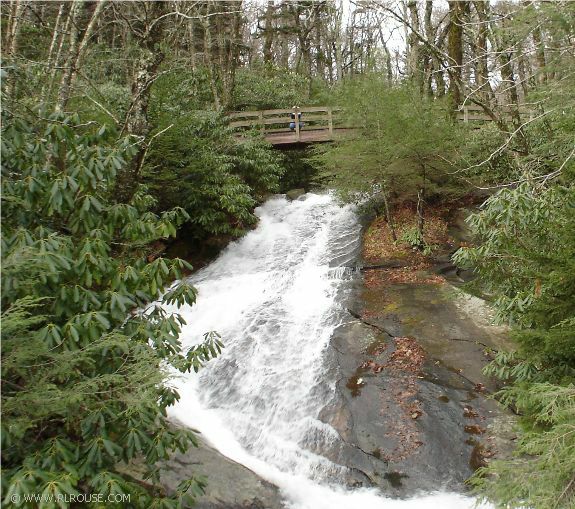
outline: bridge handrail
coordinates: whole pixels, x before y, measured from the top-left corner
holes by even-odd
[[[295,141],[300,141],[300,122],[304,124],[306,130],[323,131],[328,131],[329,137],[333,137],[334,129],[343,127],[337,114],[341,109],[328,106],[311,106],[286,109],[270,109],[255,111],[241,111],[228,113],[229,126],[234,129],[251,128],[259,128],[262,134],[268,134],[282,132],[294,132]],[[492,119],[486,114],[481,106],[474,104],[463,104],[458,109],[456,113],[458,119],[466,123],[472,121],[491,121]],[[512,110],[509,106],[496,106],[495,111],[506,119],[510,119]],[[528,116],[531,120],[535,113],[520,104],[519,111],[520,116]],[[288,128],[292,121],[295,125],[293,129]],[[299,114],[303,114],[300,121],[293,121],[299,118]],[[276,127],[282,125],[281,129]]]
[[[301,122],[305,123],[307,127],[316,130],[324,130],[329,132],[330,136],[333,136],[334,122],[339,119],[333,114],[341,109],[327,106],[313,106],[287,109],[273,109],[254,111],[229,112],[226,117],[230,120],[229,126],[233,128],[250,128],[259,127],[262,133],[278,132],[278,129],[269,129],[267,126],[282,124],[288,126],[292,122],[296,123],[293,130],[295,135],[296,141],[300,141],[300,121],[294,122],[294,119],[298,119],[300,114],[302,114]],[[290,129],[287,126],[284,130]]]
[[[266,116],[271,115],[288,114],[292,113],[296,110],[292,109],[266,109],[268,110],[246,111],[231,112],[226,115],[229,118],[254,117],[258,117],[261,115]],[[322,107],[300,107],[302,108],[297,108],[298,112],[305,113],[323,112],[328,113],[331,111],[340,111],[340,108]]]
[[[492,121],[491,117],[485,113],[483,107],[475,104],[464,104],[459,107],[457,111],[457,116],[458,120],[461,120],[466,123],[470,121],[478,120],[487,121]],[[510,118],[513,110],[510,106],[498,106],[493,108],[496,113],[503,114],[503,116],[506,120]],[[520,105],[518,109],[520,116],[528,116],[530,120],[535,116],[535,112],[522,105]]]

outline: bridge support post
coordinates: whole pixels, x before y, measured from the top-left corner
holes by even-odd
[[[261,134],[264,135],[265,131],[265,126],[264,122],[263,111],[259,111],[258,120],[259,118],[260,128]]]
[[[331,107],[327,109],[328,117],[328,125],[329,137],[332,138],[333,138],[333,120],[332,109]]]
[[[294,109],[295,132],[296,136],[296,142],[300,142],[300,121],[299,112],[300,112],[299,108],[295,108],[297,109]]]
[[[463,108],[464,119],[464,123],[468,123],[469,121],[469,109],[467,105],[464,105]]]

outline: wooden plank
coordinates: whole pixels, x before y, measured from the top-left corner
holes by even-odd
[[[230,112],[225,115],[230,118],[247,117],[255,117],[259,116],[260,111],[262,112],[264,116],[287,114],[291,113],[295,110],[291,109],[271,109],[267,110],[246,111],[236,112]],[[326,113],[332,108],[326,107],[303,107],[298,109],[300,112],[305,113],[322,112]],[[340,111],[340,109],[333,109],[333,111]]]
[[[267,118],[262,122],[267,125],[271,125],[275,124],[282,123],[288,124],[294,120],[291,117],[287,116],[287,117]]]
[[[306,113],[321,112],[327,113],[329,109],[329,107],[304,107],[299,109],[302,113]]]
[[[289,129],[289,125],[294,119],[271,119],[269,118],[264,120],[241,121],[231,122],[227,125],[234,129],[257,127],[265,127],[265,132],[270,132],[271,130],[264,126],[285,125],[285,129]],[[329,130],[329,118],[313,119],[309,119],[305,117],[302,117],[301,121],[304,125],[303,129],[309,128],[316,129]],[[332,121],[332,130],[334,125]]]
[[[470,112],[464,113],[466,112],[458,112],[457,117],[460,121],[465,119],[467,115],[468,120],[486,119],[490,120],[490,118],[488,115],[484,113]]]
[[[254,120],[229,122],[228,126],[233,128],[246,127],[251,127],[259,125],[259,121],[258,119],[254,119]]]
[[[287,114],[291,113],[295,110],[291,109],[272,109],[268,110],[262,110],[264,116],[272,115]]]
[[[328,127],[318,126],[304,126],[300,131],[301,133],[312,132],[323,132],[328,133],[329,131]],[[284,133],[295,132],[295,127],[293,131],[287,127],[284,128],[266,129],[265,134]],[[338,130],[335,127],[334,130]]]
[[[309,121],[307,122],[314,121],[322,121],[326,122],[330,119],[328,114],[324,114],[316,115],[311,114],[303,115],[302,113],[302,121],[304,122]]]
[[[248,111],[244,112],[233,112],[226,114],[226,117],[231,118],[253,117],[259,117],[259,111]]]
[[[294,109],[294,118],[295,130],[296,140],[299,142],[301,138],[300,129],[300,125],[301,121],[299,117],[300,113],[299,108]]]
[[[290,117],[280,117],[276,118],[269,118],[261,120],[262,119],[232,121],[228,123],[229,127],[235,128],[239,128],[243,127],[248,128],[262,125],[266,126],[269,125],[284,124],[287,126],[294,120]],[[325,115],[317,116],[303,116],[302,114],[301,122],[308,125],[313,122],[313,127],[321,127],[315,123],[321,122],[326,124],[322,127],[328,130],[329,126],[328,124],[330,120],[329,116]],[[332,119],[332,121],[338,119]]]
[[[264,125],[285,124],[287,125],[293,120],[289,117],[284,117],[282,118],[262,119],[258,119],[250,121],[240,121],[230,122],[229,125],[231,127],[247,127],[259,125]]]
[[[317,107],[311,106],[313,107],[304,107],[298,108],[298,111],[303,113],[322,112],[327,112],[330,107]],[[295,110],[291,109],[271,109],[269,110],[263,110],[264,116],[288,113],[291,113]]]
[[[270,134],[277,133],[286,133],[295,132],[295,127],[293,131],[286,126],[287,127],[280,128],[266,129],[265,133],[266,135],[272,133]]]
[[[483,109],[481,106],[474,104],[466,104],[459,107],[459,111],[462,111],[466,108],[471,111],[483,111]]]
[[[232,112],[227,115],[228,119],[237,119],[229,122],[229,126],[233,128],[250,128],[259,127],[263,133],[281,132],[297,134],[300,130],[299,123],[292,133],[289,129],[289,123],[293,121],[290,115],[302,112],[301,120],[305,125],[303,132],[313,128],[333,133],[334,129],[344,127],[350,128],[350,126],[344,126],[345,120],[336,117],[333,112],[342,110],[329,107],[315,106],[298,108],[297,112],[293,109],[275,109],[256,111]],[[465,122],[474,121],[491,121],[490,117],[486,114],[481,106],[474,104],[464,104],[457,110],[457,118]],[[512,109],[508,106],[499,106],[494,108],[494,112],[506,120],[510,120]],[[519,113],[522,118],[533,118],[536,113],[520,105]],[[285,127],[271,129],[267,126],[281,126],[285,124]]]
[[[339,130],[336,130],[332,136],[327,130],[302,130],[300,134],[300,140],[298,141],[294,132],[274,133],[276,134],[267,133],[265,137],[266,140],[273,145],[279,145],[303,143],[328,142],[356,131],[352,129],[343,129]]]

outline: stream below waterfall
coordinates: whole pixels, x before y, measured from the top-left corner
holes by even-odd
[[[361,229],[352,206],[340,206],[330,194],[308,194],[297,200],[288,202],[283,196],[273,197],[255,211],[260,219],[258,227],[227,247],[216,260],[190,278],[199,292],[196,306],[179,308],[186,321],[181,338],[186,347],[201,342],[204,332],[216,330],[226,346],[220,357],[210,362],[199,372],[176,380],[182,400],[171,410],[171,417],[200,432],[204,439],[226,456],[242,464],[281,489],[285,507],[296,509],[353,509],[357,508],[422,509],[462,509],[474,507],[475,501],[465,495],[441,490],[430,493],[410,493],[408,498],[397,498],[375,487],[353,482],[352,470],[345,460],[346,451],[354,445],[346,444],[340,433],[321,416],[329,408],[342,403],[338,383],[341,378],[331,338],[338,327],[352,319],[345,309],[357,275],[353,268],[358,257]],[[219,483],[215,472],[208,482]]]

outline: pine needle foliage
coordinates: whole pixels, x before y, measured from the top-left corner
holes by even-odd
[[[148,261],[146,247],[152,241],[176,235],[176,228],[189,217],[183,209],[172,209],[157,215],[149,211],[154,202],[142,192],[137,193],[130,204],[114,202],[115,179],[135,150],[128,139],[120,139],[108,129],[80,123],[78,117],[55,113],[44,119],[3,116],[2,141],[2,382],[2,489],[6,506],[33,507],[69,507],[64,498],[90,493],[131,495],[126,507],[181,508],[203,492],[206,480],[200,477],[182,483],[177,493],[169,496],[158,487],[159,476],[155,464],[174,450],[185,451],[197,441],[189,430],[175,429],[168,424],[165,409],[180,398],[168,381],[174,372],[195,370],[218,353],[222,345],[216,334],[210,334],[195,348],[185,352],[178,337],[184,319],[157,304],[192,304],[197,296],[194,288],[182,278],[182,270],[190,267],[181,259]],[[116,467],[142,457],[147,465],[147,481],[136,480]],[[44,503],[25,503],[25,494],[45,495]]]
[[[520,438],[513,459],[499,460],[478,471],[471,481],[480,495],[504,508],[570,509],[575,506],[575,235],[575,167],[566,160],[559,182],[529,179],[512,189],[503,189],[486,201],[482,211],[471,217],[470,224],[478,237],[478,246],[463,249],[456,253],[455,260],[460,265],[474,268],[487,292],[496,296],[494,303],[499,321],[513,324],[517,349],[512,352],[499,352],[485,371],[509,383],[497,396],[502,403],[512,407],[522,416]]]
[[[338,102],[342,109],[338,116],[346,126],[355,128],[357,135],[341,141],[335,145],[318,149],[316,160],[324,166],[324,176],[331,178],[332,183],[346,195],[352,195],[358,191],[372,192],[373,188],[383,188],[398,201],[416,201],[418,192],[423,188],[426,200],[443,199],[466,190],[450,176],[446,159],[458,147],[461,131],[450,119],[444,102],[424,97],[415,89],[406,84],[391,86],[385,83],[381,76],[375,73],[347,81],[338,91]]]

